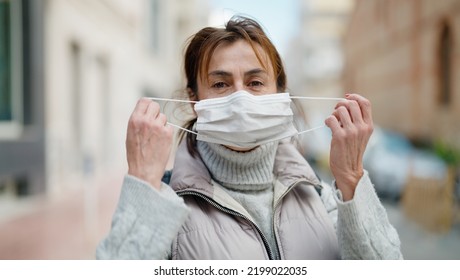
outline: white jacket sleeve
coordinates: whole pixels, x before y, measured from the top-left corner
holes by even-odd
[[[185,205],[182,198],[178,197],[170,187],[162,182],[161,191],[156,190],[147,183],[133,176],[126,175],[123,183],[119,202],[112,220],[112,224],[111,229],[108,235],[99,245],[96,251],[96,259],[166,259],[170,254],[172,242],[187,217],[188,209]]]
[[[335,225],[342,259],[401,259],[403,258],[400,248],[400,242],[398,234],[394,227],[390,223],[385,209],[378,198],[366,170],[357,187],[353,199],[347,202],[343,202],[340,191],[334,187],[323,184],[321,195],[324,204],[329,214]]]

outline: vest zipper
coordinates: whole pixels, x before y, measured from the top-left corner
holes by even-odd
[[[278,249],[280,260],[281,258],[281,251],[278,244],[278,231],[276,230],[277,226],[277,222],[278,220],[276,217],[276,210],[279,205],[281,200],[297,185],[302,182],[310,183],[311,184],[316,188],[317,186],[318,185],[314,184],[308,180],[302,179],[300,179],[292,183],[278,200],[275,205],[273,209],[273,229],[275,237],[276,246]]]
[[[178,192],[176,193],[180,196],[189,195],[193,195],[199,197],[203,199],[219,210],[228,214],[234,215],[244,219],[251,223],[256,229],[260,235],[263,241],[270,260],[273,260],[274,258],[270,248],[267,240],[265,236],[258,226],[248,218],[240,213],[222,206],[213,200],[209,198],[209,197],[198,192],[190,191],[184,191],[182,192]]]

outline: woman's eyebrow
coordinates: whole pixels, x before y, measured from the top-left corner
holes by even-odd
[[[215,70],[208,73],[208,76],[219,76],[230,77],[234,75],[230,72],[222,70]],[[247,76],[262,74],[267,75],[267,73],[264,69],[260,68],[256,68],[245,72],[244,75]]]
[[[228,77],[232,76],[232,73],[222,70],[215,70],[210,72],[209,71],[208,76],[219,76]]]
[[[264,69],[260,68],[256,68],[251,70],[250,70],[246,72],[245,71],[245,76],[257,75],[260,74],[267,75],[267,73]]]

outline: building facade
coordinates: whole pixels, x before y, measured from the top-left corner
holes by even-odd
[[[365,1],[356,1],[344,42],[346,63],[343,76],[344,86],[347,90],[362,93],[373,102],[373,112],[376,123],[386,128],[400,132],[415,140],[431,143],[441,141],[460,150],[458,123],[460,119],[460,1],[456,0],[430,1],[431,0],[395,1],[379,0]]]
[[[184,42],[189,36],[207,23],[207,0],[184,1],[142,0],[131,1],[117,0],[0,0],[0,43],[0,78],[0,198],[8,197],[13,200],[20,196],[32,196],[38,194],[55,197],[75,188],[81,188],[88,178],[96,179],[110,176],[115,173],[126,172],[125,148],[124,144],[128,119],[138,99],[144,96],[171,97],[179,94],[183,86],[181,72],[181,59]]]
[[[0,197],[2,205],[6,205],[4,198],[13,198],[43,192],[46,180],[45,159],[45,153],[44,80],[44,26],[43,1],[0,1],[0,118]]]
[[[302,0],[301,4],[300,21],[301,26],[299,35],[291,42],[289,52],[285,55],[289,92],[294,95],[320,97],[343,97],[346,91],[342,86],[341,76],[344,58],[342,41],[352,7],[354,3],[352,0],[335,1],[331,0]],[[301,135],[300,140],[304,155],[308,158],[323,161],[326,167],[329,151],[330,135],[329,130],[324,128],[311,133]],[[327,101],[323,100],[309,100],[296,103],[302,110],[301,114],[305,120],[304,129],[322,126],[325,120],[333,111],[336,104],[334,100]]]

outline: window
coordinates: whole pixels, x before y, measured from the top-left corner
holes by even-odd
[[[12,119],[11,100],[11,96],[10,85],[11,81],[10,66],[10,43],[9,28],[10,24],[9,19],[9,2],[0,2],[0,102],[0,121],[8,121]]]
[[[73,135],[76,145],[76,149],[80,152],[82,148],[82,102],[81,98],[82,92],[82,51],[80,45],[73,41],[70,45],[70,71],[72,80],[71,83],[71,92],[72,96],[70,100],[69,108],[71,108],[70,113],[71,122],[74,128],[74,135]]]
[[[110,66],[108,58],[103,55],[96,57],[97,75],[97,90],[101,95],[102,100],[100,110],[102,123],[100,128],[101,132],[101,137],[102,141],[101,145],[102,149],[102,159],[104,163],[111,163],[112,159],[113,149],[111,146],[111,140],[113,139],[112,132],[112,128],[111,105],[113,101],[113,98],[111,94],[110,81],[110,75],[109,70]]]
[[[150,0],[150,7],[149,20],[150,18],[148,30],[149,30],[149,39],[150,47],[152,48],[153,52],[158,54],[160,50],[160,9],[160,5],[159,0]]]
[[[440,40],[439,59],[439,79],[440,83],[439,102],[442,106],[448,106],[451,102],[452,89],[451,84],[452,75],[451,71],[452,67],[451,63],[452,59],[452,33],[449,24],[445,23],[442,28]]]
[[[22,99],[22,34],[21,1],[0,0],[0,139],[11,138],[17,138],[20,134],[22,126],[22,110],[23,112]]]

